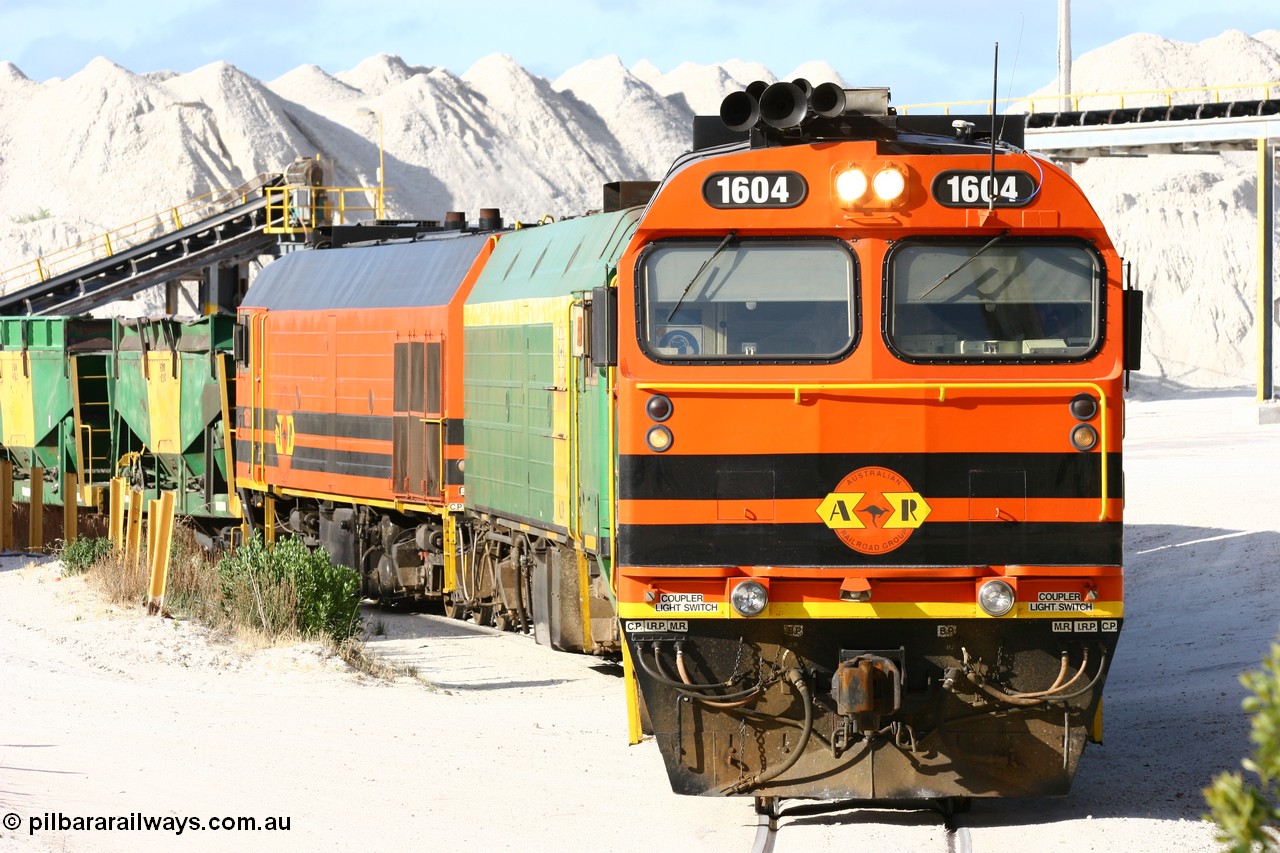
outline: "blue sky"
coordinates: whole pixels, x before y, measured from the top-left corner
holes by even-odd
[[[486,0],[362,3],[340,0],[285,3],[267,0],[0,0],[0,60],[10,60],[34,80],[71,76],[98,55],[138,73],[159,70],[186,72],[221,59],[267,82],[302,64],[315,64],[332,73],[348,69],[377,52],[396,54],[412,65],[443,66],[459,74],[488,53],[506,53],[535,73],[550,78],[585,60],[616,53],[628,67],[645,58],[667,72],[685,60],[701,64],[737,59],[762,62],[780,76],[808,60],[828,61],[852,85],[889,85],[896,104],[989,98],[993,44],[1000,42],[1000,96],[1027,94],[1053,81],[1056,71],[1058,0],[905,0],[894,4],[861,0],[810,0],[804,4],[773,0]],[[1280,28],[1280,2],[1266,0],[1072,0],[1072,44],[1075,57],[1134,32],[1149,32],[1182,41],[1200,41],[1232,28],[1251,33]]]

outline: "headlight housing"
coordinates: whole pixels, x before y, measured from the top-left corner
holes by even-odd
[[[877,173],[873,180],[873,189],[877,198],[886,202],[894,201],[902,195],[906,187],[906,176],[899,170],[892,167],[886,167]]]
[[[978,591],[977,600],[980,607],[987,615],[995,617],[1004,616],[1012,610],[1016,602],[1016,593],[1011,584],[1004,580],[990,580],[982,584]]]
[[[868,188],[868,180],[866,174],[860,169],[852,167],[841,170],[837,173],[835,178],[834,187],[837,197],[844,206],[851,206],[865,195]]]
[[[730,604],[739,615],[746,617],[753,617],[764,611],[768,603],[768,592],[765,586],[756,580],[745,580],[734,585],[730,593]]]
[[[830,198],[837,207],[852,211],[872,214],[899,210],[905,208],[910,200],[911,169],[901,163],[878,159],[863,159],[855,161],[847,161],[834,164],[830,172]]]

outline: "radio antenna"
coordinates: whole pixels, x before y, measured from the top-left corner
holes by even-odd
[[[989,211],[994,211],[996,192],[995,159],[996,153],[996,128],[995,115],[998,91],[998,79],[999,45],[997,40],[995,44],[993,71],[993,83],[990,122],[990,170],[989,193]]]
[[[1006,87],[1006,104],[1011,103],[1012,85],[1016,77],[1016,72],[1017,64],[1020,54],[1020,48],[1025,28],[1025,17],[1020,11],[1020,27],[1018,40],[1015,46],[1015,55],[1011,73],[1010,80]],[[1009,115],[1007,111],[1002,118],[1001,127],[1001,138],[1007,123]]]

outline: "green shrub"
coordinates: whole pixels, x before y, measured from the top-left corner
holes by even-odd
[[[255,536],[219,562],[218,571],[222,588],[224,612],[233,623],[244,625],[258,624],[269,635],[278,635],[292,629],[304,636],[326,636],[338,644],[355,635],[360,626],[359,611],[358,578],[349,568],[334,565],[324,549],[312,551],[293,537],[281,539],[271,549],[265,548],[260,534]]]
[[[1273,853],[1280,850],[1280,843],[1273,831],[1280,825],[1280,809],[1276,806],[1280,791],[1280,644],[1273,644],[1259,671],[1247,672],[1241,676],[1241,683],[1252,693],[1243,702],[1244,710],[1251,715],[1251,739],[1256,747],[1251,758],[1242,761],[1243,768],[1258,777],[1258,785],[1246,784],[1240,772],[1224,772],[1203,792],[1211,811],[1206,817],[1217,825],[1219,841],[1232,853]]]
[[[28,224],[46,219],[52,215],[49,209],[41,207],[34,212],[25,214],[19,216],[11,217],[11,221],[17,224]]]
[[[88,571],[93,565],[112,553],[112,544],[110,539],[105,537],[76,537],[64,544],[59,556],[63,564],[65,574],[69,576],[82,574]]]

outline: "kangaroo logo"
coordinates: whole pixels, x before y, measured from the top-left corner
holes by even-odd
[[[922,496],[912,488],[905,478],[890,469],[874,466],[859,469],[845,476],[836,487],[816,508],[817,515],[848,547],[865,554],[880,554],[889,552],[901,546],[930,514],[931,508]]]

